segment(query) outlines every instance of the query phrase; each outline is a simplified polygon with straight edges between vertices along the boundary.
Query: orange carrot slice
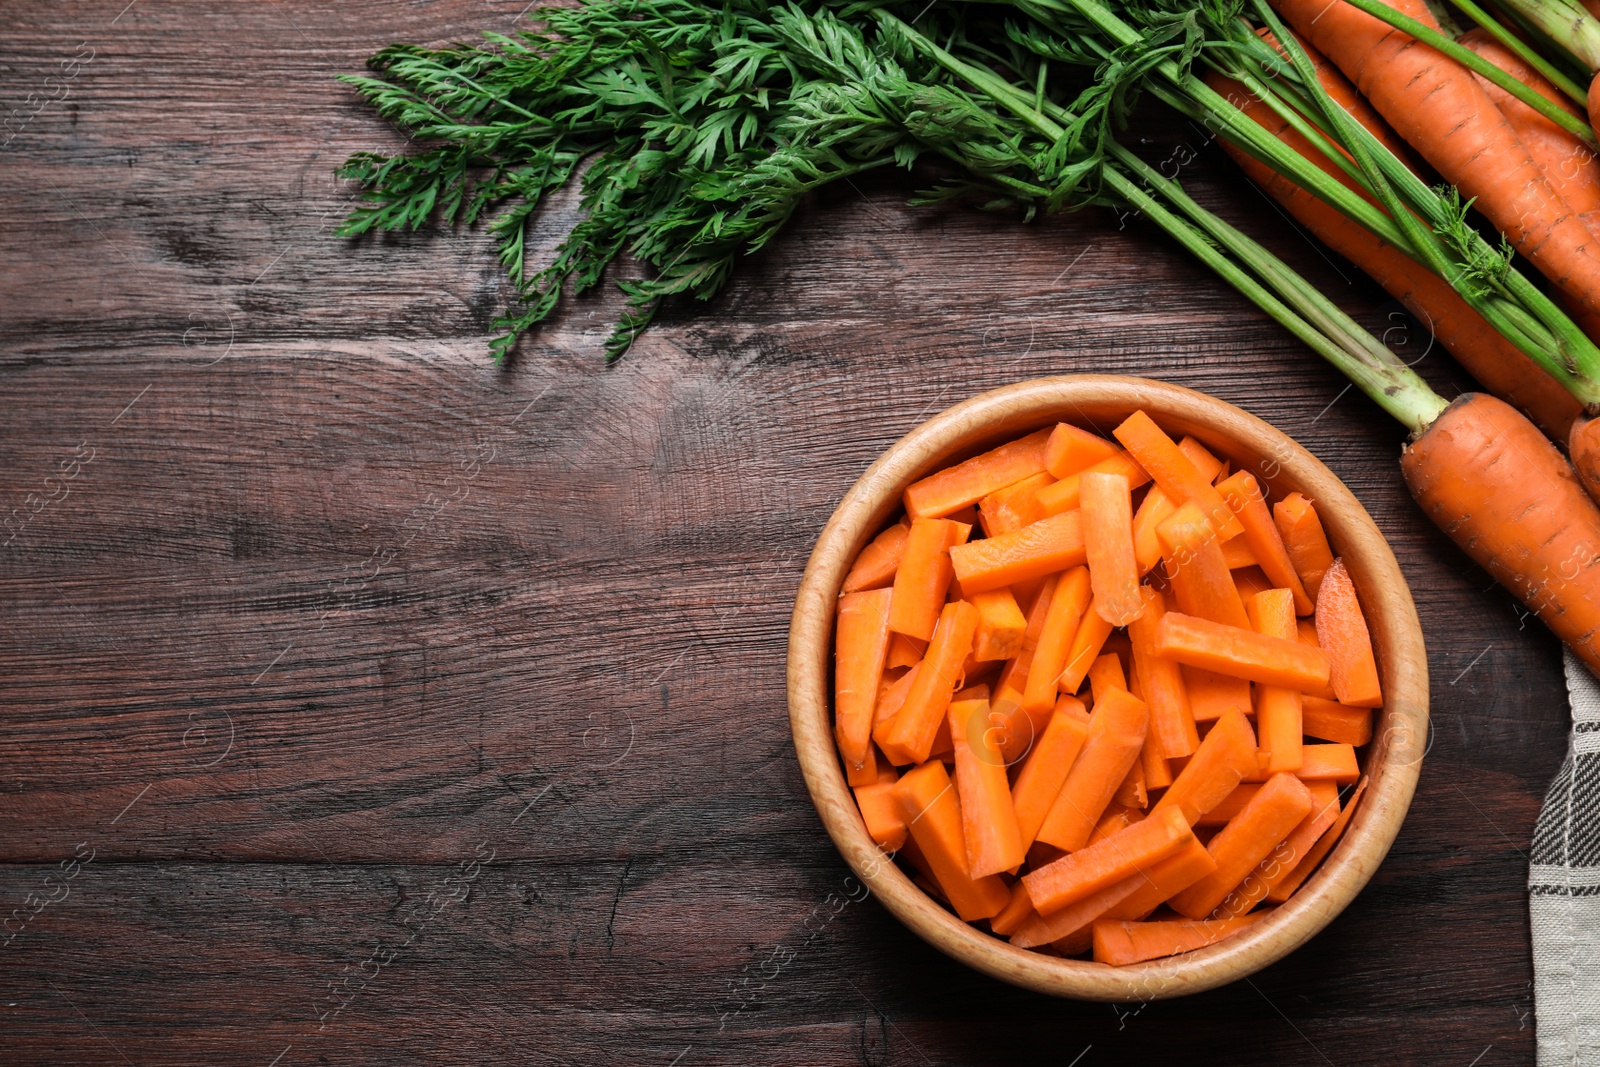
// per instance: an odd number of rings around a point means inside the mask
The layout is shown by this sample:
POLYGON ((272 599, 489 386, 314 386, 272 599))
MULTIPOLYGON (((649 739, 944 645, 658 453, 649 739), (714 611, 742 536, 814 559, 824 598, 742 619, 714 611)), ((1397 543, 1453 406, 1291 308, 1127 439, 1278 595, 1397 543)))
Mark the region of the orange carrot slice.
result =
POLYGON ((848 593, 878 588, 892 584, 894 577, 904 553, 909 527, 903 520, 882 532, 859 553, 843 584, 843 592, 848 593))
POLYGON ((1350 820, 1357 802, 1366 789, 1367 781, 1364 777, 1346 801, 1343 809, 1333 824, 1312 846, 1303 860, 1284 876, 1274 881, 1269 888, 1267 899, 1273 903, 1284 903, 1297 890, 1323 860, 1342 835, 1350 820))
POLYGON ((1115 626, 1125 626, 1144 612, 1145 604, 1141 595, 1132 535, 1132 507, 1127 479, 1120 475, 1089 472, 1082 475, 1081 510, 1086 556, 1097 611, 1115 626))
POLYGON ((1253 631, 1170 611, 1161 620, 1157 633, 1157 650, 1181 663, 1265 684, 1305 690, 1323 686, 1329 678, 1329 659, 1323 651, 1300 642, 1258 634, 1253 631))
POLYGON ((1005 660, 1014 657, 1020 651, 1026 630, 1026 620, 1009 587, 971 595, 966 599, 979 611, 973 653, 979 661, 1005 660))
POLYGON ((1084 679, 1109 638, 1114 627, 1098 611, 1093 610, 1092 597, 1090 605, 1084 612, 1076 634, 1073 638, 1064 667, 1058 678, 1058 685, 1061 691, 1076 693, 1081 687, 1084 679))
POLYGON ((1168 901, 1175 911, 1191 919, 1201 919, 1212 913, 1223 900, 1310 812, 1313 798, 1305 785, 1292 774, 1274 774, 1235 818, 1216 835, 1207 847, 1218 869, 1168 901))
POLYGON ((1080 508, 1083 475, 1090 473, 1107 473, 1121 475, 1129 480, 1130 490, 1139 488, 1150 480, 1150 476, 1128 453, 1118 450, 1116 454, 1098 462, 1086 469, 1036 491, 1035 498, 1037 504, 1047 516, 1057 515, 1080 508))
POLYGON ((1097 822, 1087 844, 1092 845, 1145 818, 1143 811, 1131 806, 1113 802, 1097 822))
POLYGON ((1012 790, 1014 812, 1024 852, 1031 847, 1050 809, 1060 794, 1073 764, 1081 752, 1088 737, 1090 720, 1080 701, 1071 696, 1061 696, 1052 715, 1022 767, 1012 790))
POLYGON ((886 761, 882 761, 877 754, 876 746, 869 741, 863 762, 859 765, 851 763, 848 759, 844 760, 844 765, 847 784, 853 787, 876 784, 882 778, 882 769, 887 766, 886 761))
POLYGON ((1231 572, 1257 566, 1258 562, 1246 539, 1241 535, 1224 542, 1219 546, 1225 566, 1231 572))
POLYGON ((1181 672, 1188 695, 1192 714, 1197 722, 1214 721, 1227 711, 1238 710, 1246 714, 1253 713, 1251 687, 1248 680, 1185 665, 1181 672))
POLYGON ((950 551, 953 546, 963 544, 970 533, 970 526, 943 519, 915 519, 911 524, 904 553, 894 579, 889 624, 891 630, 924 641, 930 639, 946 596, 953 572, 950 551))
MULTIPOLYGON (((1256 706, 1259 747, 1269 753, 1268 772, 1298 771, 1302 760, 1302 699, 1299 690, 1264 684, 1258 687, 1256 706)), ((1260 634, 1298 642, 1294 595, 1286 588, 1264 591, 1253 598, 1247 609, 1254 628, 1260 634)))
POLYGON ((886 659, 889 640, 888 620, 891 591, 886 588, 843 595, 838 602, 835 642, 835 712, 838 743, 847 763, 860 767, 866 761, 870 744, 874 713, 886 659))
POLYGON ((1215 863, 1199 840, 1189 840, 1171 856, 1102 890, 1083 898, 1044 917, 1035 914, 1017 927, 1010 940, 1015 947, 1026 948, 1059 941, 1089 927, 1098 917, 1142 918, 1170 897, 1216 869, 1215 863))
POLYGON ((1244 539, 1262 570, 1276 587, 1289 589, 1294 597, 1296 615, 1311 615, 1314 605, 1292 561, 1282 536, 1267 505, 1260 484, 1250 472, 1240 470, 1217 485, 1218 491, 1244 527, 1244 539))
POLYGON ((993 934, 1004 937, 1010 936, 1036 916, 1031 900, 1019 880, 1012 888, 1010 900, 1004 909, 989 920, 990 929, 993 934))
POLYGON ((920 670, 920 661, 886 689, 882 690, 875 708, 873 732, 875 737, 881 727, 895 716, 903 706, 920 670))
POLYGON ((1154 812, 1173 807, 1181 810, 1191 824, 1221 803, 1246 776, 1257 769, 1256 740, 1248 722, 1240 711, 1234 709, 1220 717, 1155 807, 1154 812))
POLYGON ((1091 716, 1087 741, 1037 834, 1037 839, 1070 852, 1084 847, 1095 825, 1140 753, 1148 726, 1148 712, 1144 703, 1125 691, 1112 689, 1095 707, 1091 716))
POLYGON ((1330 663, 1330 681, 1340 703, 1353 706, 1377 707, 1382 705, 1381 689, 1370 636, 1353 584, 1341 559, 1335 559, 1324 575, 1318 592, 1315 619, 1319 646, 1327 653, 1330 663))
POLYGON ((1220 827, 1225 825, 1238 815, 1238 814, 1261 787, 1260 784, 1242 782, 1210 810, 1201 814, 1195 826, 1220 827))
POLYGON ((1096 702, 1100 701, 1110 689, 1118 689, 1130 691, 1122 665, 1121 657, 1115 653, 1107 653, 1097 657, 1089 671, 1090 690, 1096 702))
POLYGON ((1191 755, 1198 747, 1199 739, 1186 688, 1179 665, 1156 649, 1156 635, 1161 618, 1166 614, 1165 600, 1161 593, 1147 589, 1144 594, 1148 603, 1144 614, 1129 625, 1128 632, 1144 698, 1150 710, 1150 732, 1157 754, 1164 759, 1191 755))
POLYGON ((913 666, 920 662, 926 650, 927 642, 891 631, 887 650, 885 668, 890 669, 913 666))
POLYGON ((894 852, 900 849, 906 839, 907 827, 894 793, 896 782, 883 782, 855 788, 854 792, 857 803, 869 834, 885 851, 894 852))
POLYGON ((943 765, 937 762, 928 762, 910 771, 894 785, 894 793, 911 837, 941 890, 959 917, 968 922, 991 917, 1004 909, 1011 895, 1004 882, 994 875, 974 879, 968 874, 961 808, 957 793, 943 765))
MULTIPOLYGON (((1135 758, 1129 770, 1113 795, 1113 805, 1141 811, 1148 806, 1148 791, 1140 758, 1135 758)), ((1097 824, 1095 832, 1091 834, 1090 843, 1094 841, 1100 832, 1101 824, 1097 824)), ((1143 746, 1141 745, 1139 756, 1142 756, 1143 746)))
POLYGON ((1222 541, 1242 533, 1244 529, 1210 481, 1144 411, 1137 411, 1113 431, 1115 437, 1174 502, 1194 504, 1209 521, 1222 541))
POLYGON ((955 575, 966 595, 986 591, 1083 565, 1086 558, 1080 514, 1072 511, 1039 521, 1010 533, 958 545, 949 551, 955 575))
POLYGON ((1007 771, 988 721, 989 703, 987 699, 952 701, 948 712, 954 752, 955 778, 963 815, 963 833, 970 876, 980 877, 1014 869, 1022 863, 1026 850, 1019 835, 1007 771))
POLYGON ((1010 532, 1046 517, 1035 496, 1037 490, 1056 481, 1047 473, 1039 473, 987 495, 978 503, 978 513, 985 535, 990 537, 1010 532))
POLYGON ((1102 920, 1095 922, 1093 928, 1093 951, 1096 962, 1122 966, 1204 948, 1240 931, 1255 922, 1261 916, 1247 916, 1238 918, 1198 921, 1174 920, 1151 922, 1137 922, 1102 920))
POLYGON ((925 658, 898 714, 873 735, 887 758, 897 765, 922 762, 928 758, 958 682, 961 666, 971 648, 978 612, 969 603, 958 601, 944 607, 925 658))
POLYGON ((1152 815, 1091 846, 1081 848, 1037 870, 1024 875, 1022 879, 1037 912, 1045 915, 1152 866, 1178 851, 1194 834, 1180 812, 1175 810, 1152 815))
POLYGON ((1304 859, 1315 842, 1337 821, 1339 814, 1338 786, 1330 781, 1315 781, 1306 784, 1312 798, 1311 810, 1282 843, 1272 850, 1227 896, 1212 915, 1216 918, 1230 918, 1246 914, 1266 899, 1274 882, 1286 877, 1304 859))
POLYGON ((1195 504, 1186 503, 1157 529, 1166 562, 1165 576, 1170 580, 1179 609, 1185 613, 1228 625, 1249 628, 1248 619, 1220 546, 1214 526, 1195 504))
POLYGON ((1333 556, 1319 518, 1312 503, 1299 493, 1292 493, 1273 506, 1273 517, 1295 570, 1301 579, 1308 596, 1314 601, 1317 596, 1323 576, 1333 561, 1333 556))
MULTIPOLYGON (((1136 559, 1141 576, 1148 572, 1161 559, 1161 548, 1157 534, 1157 527, 1174 513, 1179 505, 1164 493, 1158 484, 1149 490, 1135 515, 1133 522, 1136 559)), ((1207 451, 1193 437, 1185 437, 1177 447, 1208 480, 1213 480, 1221 465, 1219 461, 1207 451)))
POLYGON ((1173 783, 1173 774, 1167 759, 1160 754, 1160 750, 1152 735, 1147 734, 1146 742, 1141 750, 1141 762, 1144 772, 1147 792, 1166 788, 1173 783))
POLYGON ((1055 588, 1042 631, 1037 645, 1024 689, 1022 708, 1030 712, 1051 708, 1056 701, 1057 681, 1065 666, 1071 645, 1090 602, 1090 576, 1086 567, 1079 566, 1061 576, 1055 588))
POLYGON ((986 495, 1044 470, 1044 446, 1052 431, 1045 429, 1002 445, 965 461, 943 469, 909 486, 904 493, 906 512, 913 519, 943 517, 975 503, 986 495))
POLYGON ((1045 446, 1044 455, 1044 467, 1058 480, 1080 472, 1122 451, 1116 444, 1098 435, 1066 423, 1055 425, 1045 446))
POLYGON ((1267 577, 1259 566, 1232 569, 1232 576, 1239 593, 1241 600, 1247 603, 1251 596, 1264 590, 1276 587, 1267 577))
MULTIPOLYGON (((1294 773, 1305 781, 1325 779, 1342 784, 1354 783, 1360 778, 1360 772, 1353 745, 1336 744, 1303 744, 1301 767, 1294 773)), ((1258 769, 1255 773, 1245 775, 1244 781, 1264 781, 1268 776, 1266 769, 1258 769)))
POLYGON ((1327 741, 1347 744, 1358 747, 1371 741, 1373 712, 1369 709, 1352 707, 1318 697, 1306 696, 1302 698, 1302 727, 1305 735, 1327 741))

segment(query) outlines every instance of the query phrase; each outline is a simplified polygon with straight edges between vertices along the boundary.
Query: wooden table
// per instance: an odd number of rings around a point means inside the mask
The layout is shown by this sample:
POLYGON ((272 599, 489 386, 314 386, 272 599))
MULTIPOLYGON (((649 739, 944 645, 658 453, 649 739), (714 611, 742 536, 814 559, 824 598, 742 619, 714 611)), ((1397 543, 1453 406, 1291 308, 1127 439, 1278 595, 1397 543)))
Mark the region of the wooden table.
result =
MULTIPOLYGON (((330 173, 350 152, 401 144, 335 80, 387 41, 459 39, 512 23, 521 3, 176 4, 166 0, 89 0, 6 9, 0 84, 12 124, 0 161, 0 499, 8 519, 0 585, 0 900, 12 917, 0 953, 0 1061, 19 1064, 862 1063, 1508 1064, 1533 1060, 1525 856, 1540 798, 1566 747, 1557 644, 1420 516, 1399 482, 1399 427, 1152 228, 1096 211, 1031 225, 961 209, 910 210, 899 177, 828 191, 711 306, 670 312, 619 365, 605 366, 599 346, 621 303, 613 293, 572 302, 504 368, 485 357, 502 279, 484 233, 435 233, 349 243, 330 235, 351 194, 330 173), (1411 581, 1430 643, 1436 733, 1410 817, 1387 863, 1361 898, 1316 941, 1251 981, 1177 1002, 1114 1006, 1048 1001, 968 972, 923 945, 873 902, 841 903, 847 873, 807 800, 788 737, 782 669, 790 600, 812 540, 842 492, 877 453, 927 414, 983 389, 1029 376, 1093 370, 1164 377, 1230 399, 1298 437, 1347 481, 1389 535, 1411 581)), ((1372 285, 1304 240, 1191 129, 1158 117, 1140 131, 1210 205, 1248 224, 1376 331, 1390 330, 1447 397, 1467 381, 1372 285)), ((555 204, 541 234, 552 247, 571 208, 555 204)))

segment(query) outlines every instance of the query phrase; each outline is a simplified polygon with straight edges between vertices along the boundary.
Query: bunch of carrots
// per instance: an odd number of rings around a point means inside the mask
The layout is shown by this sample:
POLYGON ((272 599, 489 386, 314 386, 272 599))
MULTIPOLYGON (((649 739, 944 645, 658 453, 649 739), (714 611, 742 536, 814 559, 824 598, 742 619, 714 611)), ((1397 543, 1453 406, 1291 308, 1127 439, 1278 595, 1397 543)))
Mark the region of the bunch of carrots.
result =
POLYGON ((1176 442, 1141 410, 1103 437, 1066 423, 1045 428, 926 477, 905 490, 905 516, 861 550, 837 604, 834 733, 867 830, 883 849, 903 856, 956 914, 1020 946, 1121 965, 1199 948, 1241 929, 1295 892, 1340 837, 1363 787, 1355 749, 1367 743, 1382 695, 1373 646, 1351 578, 1332 551, 1313 503, 1296 492, 1271 503, 1253 473, 1224 464, 1191 436, 1176 442))

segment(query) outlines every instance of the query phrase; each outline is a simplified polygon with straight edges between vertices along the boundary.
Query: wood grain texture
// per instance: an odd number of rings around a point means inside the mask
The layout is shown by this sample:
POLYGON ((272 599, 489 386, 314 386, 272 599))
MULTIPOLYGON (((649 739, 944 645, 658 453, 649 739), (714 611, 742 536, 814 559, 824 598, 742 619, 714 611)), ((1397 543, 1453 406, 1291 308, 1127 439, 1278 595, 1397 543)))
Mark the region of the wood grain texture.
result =
MULTIPOLYGON (((1143 223, 1100 211, 1030 224, 964 211, 904 207, 911 184, 886 176, 825 192, 710 305, 670 311, 621 365, 601 361, 601 343, 620 302, 609 294, 572 302, 506 369, 488 363, 486 337, 503 286, 481 232, 347 242, 329 236, 348 193, 328 176, 349 152, 402 143, 331 80, 389 41, 469 37, 522 5, 474 2, 225 5, 161 0, 12 5, 0 14, 0 113, 27 107, 62 60, 95 55, 0 151, 0 917, 60 896, 60 864, 82 843, 96 858, 67 884, 68 898, 44 907, 0 950, 0 1048, 7 1063, 974 1063, 1047 1056, 1082 1066, 1180 1055, 1198 1063, 1531 1063, 1533 1055, 1524 865, 1537 805, 1566 747, 1556 644, 1411 504, 1398 475, 1398 426, 1143 223), (1309 945, 1252 981, 1144 1008, 1079 1005, 1024 994, 960 967, 918 941, 875 902, 838 906, 847 871, 809 803, 788 736, 782 674, 789 610, 805 555, 842 492, 892 440, 951 402, 1012 380, 1073 370, 1152 375, 1210 392, 1279 426, 1328 464, 1377 518, 1412 584, 1430 651, 1434 738, 1411 812, 1388 862, 1346 913, 1309 945), (481 844, 495 850, 465 900, 447 906, 320 1032, 317 999, 422 923, 404 905, 454 893, 441 885, 481 844)), ((1138 125, 1152 160, 1182 159, 1184 181, 1208 205, 1257 232, 1373 330, 1405 329, 1373 286, 1310 246, 1191 129, 1152 111, 1138 125)), ((1467 384, 1412 333, 1418 370, 1452 397, 1467 384)))

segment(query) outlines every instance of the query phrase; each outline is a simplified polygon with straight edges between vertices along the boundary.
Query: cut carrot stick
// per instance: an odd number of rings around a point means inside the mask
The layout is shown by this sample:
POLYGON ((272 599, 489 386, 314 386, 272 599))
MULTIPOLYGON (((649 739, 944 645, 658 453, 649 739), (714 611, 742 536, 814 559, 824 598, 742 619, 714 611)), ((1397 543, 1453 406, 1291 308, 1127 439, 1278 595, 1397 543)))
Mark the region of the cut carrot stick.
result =
POLYGON ((1157 754, 1164 759, 1190 755, 1198 748, 1199 738, 1179 664, 1155 649, 1156 635, 1160 621, 1166 612, 1164 597, 1158 591, 1148 589, 1143 592, 1147 602, 1145 613, 1129 625, 1128 632, 1144 698, 1150 712, 1150 734, 1157 754))
POLYGON ((1230 572, 1257 566, 1259 562, 1244 536, 1240 535, 1221 544, 1220 548, 1225 565, 1230 572))
POLYGON ((1110 836, 1143 819, 1145 813, 1135 807, 1114 802, 1097 822, 1087 843, 1091 845, 1110 836))
POLYGON ((1008 937, 1037 916, 1032 903, 1020 881, 1012 887, 1010 900, 1003 911, 989 919, 990 931, 997 936, 1008 937))
POLYGON ((1359 707, 1377 707, 1382 705, 1381 689, 1370 635, 1353 584, 1341 559, 1336 559, 1325 573, 1318 592, 1315 619, 1319 646, 1326 652, 1330 662, 1330 681, 1340 703, 1359 707))
POLYGON ((902 559, 894 580, 889 623, 891 630, 927 642, 944 604, 953 572, 950 553, 953 546, 964 544, 972 527, 945 519, 915 519, 911 525, 902 559))
POLYGON ((1315 507, 1300 493, 1292 493, 1272 506, 1273 517, 1285 547, 1308 595, 1315 600, 1324 574, 1333 561, 1333 556, 1315 507))
POLYGON ((1167 759, 1161 755, 1152 735, 1147 734, 1146 742, 1141 750, 1141 765, 1144 771, 1147 792, 1166 788, 1173 783, 1173 774, 1167 759))
POLYGON ((1223 900, 1311 811, 1312 797, 1306 786, 1292 774, 1280 773, 1272 776, 1237 816, 1220 831, 1207 847, 1218 869, 1168 901, 1173 910, 1191 919, 1202 919, 1211 913, 1223 900))
POLYGON ((1022 877, 1036 911, 1045 915, 1152 866, 1178 851, 1186 841, 1193 839, 1192 831, 1180 812, 1176 810, 1153 815, 1091 846, 1085 847, 1022 877))
POLYGON ((1230 710, 1238 710, 1246 714, 1254 713, 1249 680, 1185 665, 1181 672, 1188 695, 1192 714, 1196 722, 1211 722, 1230 710))
POLYGON ((1020 650, 1026 630, 1026 620, 1009 587, 986 592, 973 594, 967 599, 979 612, 973 652, 976 659, 981 661, 1004 660, 1015 657, 1020 650))
POLYGON ((1070 852, 1084 847, 1095 825, 1140 753, 1148 726, 1148 712, 1144 703, 1125 691, 1110 690, 1103 701, 1098 701, 1091 716, 1087 740, 1037 834, 1037 839, 1070 852))
MULTIPOLYGON (((1135 515, 1133 523, 1136 559, 1141 576, 1148 572, 1161 559, 1161 548, 1157 535, 1157 527, 1177 510, 1178 505, 1157 486, 1151 486, 1135 515)), ((1192 437, 1185 437, 1177 447, 1208 480, 1214 480, 1222 464, 1192 437)))
POLYGON ((893 718, 903 706, 920 670, 920 661, 881 693, 874 711, 874 737, 881 726, 893 718))
POLYGON ((1047 815, 1060 793, 1072 766, 1082 750, 1088 737, 1090 721, 1080 701, 1071 696, 1061 696, 1051 717, 1022 766, 1012 790, 1014 812, 1024 852, 1032 846, 1047 815))
POLYGON ((1219 492, 1244 527, 1244 538, 1255 558, 1256 563, 1276 587, 1289 589, 1293 595, 1296 615, 1311 615, 1314 604, 1293 564, 1259 483, 1250 472, 1240 470, 1216 486, 1219 492))
POLYGON ((1193 503, 1212 525, 1220 540, 1225 540, 1243 532, 1243 528, 1210 481, 1144 411, 1137 411, 1112 432, 1169 498, 1181 505, 1185 503, 1193 503))
POLYGON ((1026 610, 1027 622, 1022 645, 1015 657, 1004 664, 995 685, 991 703, 993 716, 1007 724, 1002 748, 1009 765, 1022 756, 1039 732, 1035 727, 1042 725, 1021 707, 1027 679, 1052 601, 1059 576, 1052 574, 1043 579, 1039 593, 1026 610))
POLYGON ((1266 589, 1278 587, 1265 574, 1259 566, 1232 570, 1232 576, 1242 601, 1248 602, 1251 596, 1266 589))
MULTIPOLYGON (((1268 772, 1298 771, 1302 758, 1302 698, 1299 690, 1269 685, 1257 686, 1256 715, 1259 747, 1269 753, 1268 772)), ((1263 635, 1299 642, 1293 593, 1286 588, 1264 591, 1253 598, 1247 608, 1254 629, 1263 635)))
POLYGON ((1086 556, 1097 611, 1115 626, 1125 626, 1143 613, 1145 605, 1141 593, 1132 537, 1132 507, 1127 479, 1120 475, 1088 472, 1082 475, 1081 510, 1086 556))
POLYGON ((847 784, 853 787, 876 784, 882 778, 880 763, 887 767, 886 761, 882 761, 877 752, 876 745, 869 742, 866 749, 866 755, 861 765, 853 764, 847 759, 843 761, 847 784))
POLYGON ((1158 537, 1162 544, 1166 576, 1170 581, 1178 608, 1184 613, 1232 626, 1249 627, 1248 619, 1220 546, 1214 526, 1194 503, 1186 503, 1158 528, 1158 537))
POLYGON ((1134 922, 1110 920, 1095 921, 1093 928, 1093 951, 1096 962, 1121 966, 1195 950, 1214 944, 1254 923, 1260 916, 1249 916, 1233 919, 1198 921, 1175 920, 1151 922, 1134 922))
POLYGON ((930 761, 910 771, 894 785, 894 792, 911 837, 946 898, 961 919, 969 922, 997 915, 1009 902, 1011 894, 1004 881, 994 875, 974 879, 968 874, 961 808, 957 792, 942 764, 930 761))
POLYGON ((1221 803, 1247 775, 1254 773, 1258 765, 1256 739, 1243 714, 1235 709, 1221 716, 1155 807, 1154 811, 1172 808, 1180 809, 1191 824, 1221 803))
POLYGON ((1246 914, 1268 897, 1272 884, 1287 877, 1306 856, 1317 840, 1329 829, 1339 816, 1338 786, 1329 781, 1315 781, 1306 784, 1312 798, 1312 808, 1299 825, 1275 848, 1233 889, 1212 914, 1212 918, 1231 918, 1246 914))
POLYGON ((1079 566, 1062 575, 1057 583, 1027 677, 1022 703, 1023 709, 1032 712, 1052 707, 1056 700, 1057 680, 1064 669, 1073 639, 1090 604, 1090 577, 1086 567, 1079 566))
POLYGON ((1356 804, 1366 788, 1367 780, 1363 778, 1346 801, 1343 809, 1331 827, 1315 842, 1304 859, 1285 876, 1273 882, 1269 889, 1267 900, 1273 903, 1284 903, 1295 892, 1318 866, 1338 841, 1351 819, 1356 804))
POLYGON ((926 650, 927 643, 905 635, 891 632, 887 649, 885 668, 890 669, 913 666, 921 661, 926 650))
POLYGON ((1261 788, 1260 784, 1241 782, 1212 809, 1200 815, 1195 824, 1198 827, 1220 827, 1225 825, 1238 815, 1249 801, 1261 788))
POLYGON ((1329 676, 1329 659, 1323 651, 1300 642, 1261 635, 1251 631, 1176 612, 1169 612, 1162 618, 1157 631, 1157 650, 1181 663, 1260 683, 1304 690, 1325 685, 1329 676))
MULTIPOLYGON (((1302 618, 1297 620, 1298 637, 1301 642, 1310 646, 1320 648, 1319 642, 1317 638, 1314 619, 1302 618)), ((1333 690, 1330 682, 1320 687, 1309 687, 1302 691, 1305 696, 1315 696, 1327 700, 1336 700, 1336 695, 1333 690)))
POLYGON ((874 713, 885 664, 889 639, 888 621, 891 592, 888 588, 845 594, 838 602, 835 642, 835 709, 838 744, 847 763, 858 766, 865 762, 870 747, 874 713))
POLYGON ((1371 709, 1352 707, 1318 697, 1304 696, 1302 700, 1302 727, 1305 735, 1327 741, 1347 744, 1357 747, 1367 744, 1371 739, 1373 713, 1371 709))
MULTIPOLYGON (((1349 784, 1358 780, 1360 773, 1353 746, 1346 744, 1302 744, 1302 766, 1294 773, 1304 781, 1327 779, 1342 784, 1349 784)), ((1263 768, 1245 776, 1245 781, 1264 781, 1269 774, 1263 768)))
POLYGON ((906 837, 907 827, 894 793, 896 782, 884 782, 855 788, 854 795, 869 834, 884 851, 895 852, 903 845, 906 837))
POLYGON ((1095 660, 1089 672, 1091 691, 1096 702, 1102 699, 1109 689, 1118 689, 1130 691, 1122 665, 1121 657, 1114 653, 1108 653, 1100 656, 1095 660))
POLYGON ((1044 449, 1044 467, 1058 480, 1085 470, 1121 451, 1115 443, 1098 435, 1066 423, 1059 423, 1052 431, 1044 449))
POLYGON ((902 522, 887 528, 863 549, 857 557, 843 584, 843 592, 850 593, 888 586, 892 583, 905 549, 909 527, 902 522))
POLYGON ((1046 473, 1039 473, 990 494, 980 501, 978 507, 979 519, 986 536, 996 536, 1003 533, 1008 533, 1046 517, 1035 496, 1038 489, 1053 483, 1055 479, 1046 473))
POLYGON ((1058 678, 1058 685, 1061 691, 1076 693, 1081 687, 1084 679, 1109 638, 1114 627, 1097 611, 1093 610, 1092 605, 1084 612, 1076 634, 1072 641, 1064 667, 1058 678))
POLYGON ((1105 911, 1103 918, 1125 920, 1142 920, 1167 900, 1215 871, 1216 864, 1202 843, 1196 839, 1186 843, 1177 853, 1138 876, 1132 892, 1120 902, 1105 911))
MULTIPOLYGON (((1080 514, 1071 511, 1032 524, 1010 533, 955 546, 950 552, 956 577, 967 596, 1083 565, 1086 558, 1080 514)), ((908 564, 902 562, 902 573, 908 564)))
POLYGON ((885 755, 893 764, 920 763, 927 759, 958 683, 961 666, 970 650, 977 620, 977 610, 965 602, 956 602, 945 606, 916 679, 897 715, 880 729, 875 729, 874 738, 885 755))
POLYGON ((981 877, 1014 869, 1022 863, 1026 850, 1020 838, 1006 769, 988 722, 989 704, 987 699, 952 701, 948 712, 954 752, 955 778, 963 815, 963 833, 970 876, 981 877))
POLYGON ((1119 450, 1115 455, 1100 461, 1088 468, 1035 491, 1035 500, 1046 516, 1052 516, 1079 509, 1081 500, 1082 478, 1087 473, 1107 473, 1121 475, 1129 480, 1130 490, 1139 488, 1150 480, 1150 476, 1128 453, 1119 450))
POLYGON ((1174 854, 1150 867, 1043 917, 1036 913, 1017 928, 1010 941, 1016 947, 1027 948, 1058 941, 1088 927, 1100 917, 1142 918, 1168 898, 1215 870, 1215 863, 1198 840, 1189 840, 1174 854))
MULTIPOLYGON (((1113 804, 1142 811, 1148 806, 1148 790, 1146 786, 1142 763, 1139 758, 1135 758, 1128 772, 1113 795, 1113 804)), ((1090 844, 1095 840, 1095 835, 1101 831, 1098 823, 1095 833, 1090 836, 1090 844)), ((1141 744, 1140 755, 1143 749, 1141 744)))
POLYGON ((1002 445, 965 461, 943 469, 909 486, 904 493, 906 512, 913 520, 943 517, 975 503, 989 494, 1044 470, 1044 448, 1051 430, 1045 429, 1002 445))

